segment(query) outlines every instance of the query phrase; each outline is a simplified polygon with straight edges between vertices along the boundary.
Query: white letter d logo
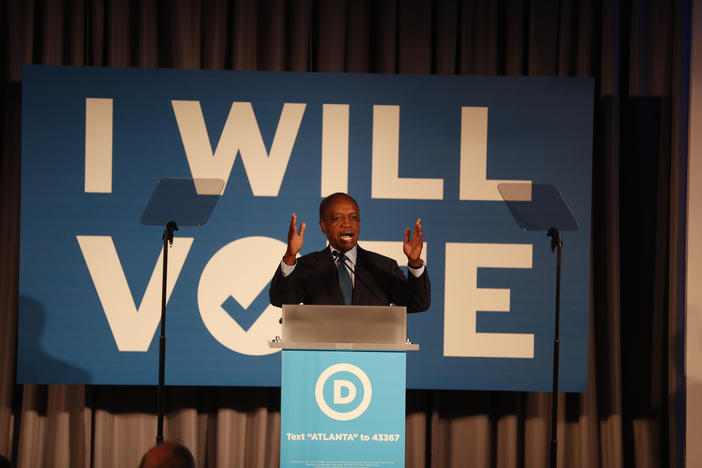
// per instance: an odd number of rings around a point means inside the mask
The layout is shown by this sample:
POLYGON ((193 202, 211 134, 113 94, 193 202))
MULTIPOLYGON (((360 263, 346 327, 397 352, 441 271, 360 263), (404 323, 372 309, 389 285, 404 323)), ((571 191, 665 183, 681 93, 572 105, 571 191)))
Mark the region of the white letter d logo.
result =
MULTIPOLYGON (((369 405, 372 397, 372 387, 369 378, 361 369, 354 365, 346 363, 338 363, 329 367, 322 372, 317 380, 315 387, 315 396, 317 404, 323 413, 333 419, 341 421, 346 421, 354 419, 358 417, 365 412, 369 405), (336 411, 329 407, 324 397, 324 387, 329 378, 337 372, 348 372, 356 376, 361 382, 363 386, 363 398, 356 408, 343 412, 336 411)), ((335 404, 349 404, 355 399, 357 391, 356 386, 348 380, 339 379, 334 381, 333 399, 335 404), (346 390, 347 394, 343 395, 342 389, 346 390)))

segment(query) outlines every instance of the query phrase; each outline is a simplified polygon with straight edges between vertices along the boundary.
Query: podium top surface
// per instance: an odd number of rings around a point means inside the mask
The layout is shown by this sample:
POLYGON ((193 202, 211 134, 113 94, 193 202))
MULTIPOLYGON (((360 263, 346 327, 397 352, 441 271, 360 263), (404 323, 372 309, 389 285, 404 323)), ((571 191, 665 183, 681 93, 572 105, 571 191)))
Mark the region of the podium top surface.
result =
POLYGON ((366 349, 389 350, 407 350, 418 349, 417 345, 408 342, 406 335, 406 308, 391 306, 335 306, 313 305, 283 305, 282 330, 282 341, 272 342, 270 346, 295 349, 366 349))
POLYGON ((319 343, 287 342, 271 340, 268 347, 289 350, 333 350, 340 351, 344 350, 363 351, 419 351, 419 345, 414 343, 394 344, 372 343, 319 343))

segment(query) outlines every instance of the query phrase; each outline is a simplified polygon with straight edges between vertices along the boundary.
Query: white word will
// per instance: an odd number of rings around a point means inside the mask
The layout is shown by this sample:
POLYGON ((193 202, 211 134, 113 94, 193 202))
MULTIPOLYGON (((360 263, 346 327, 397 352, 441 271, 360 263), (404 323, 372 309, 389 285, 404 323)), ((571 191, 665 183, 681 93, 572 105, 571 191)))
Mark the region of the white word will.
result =
MULTIPOLYGON (((219 138, 212 139, 208 132, 200 101, 172 100, 171 105, 192 177, 197 178, 215 178, 228 181, 236 156, 240 155, 253 196, 278 196, 298 136, 307 103, 284 103, 270 150, 266 149, 257 119, 251 102, 233 102, 219 138), (212 149, 211 141, 218 141, 212 149)), ((373 105, 372 144, 371 197, 377 199, 415 199, 444 200, 444 180, 440 178, 412 178, 399 176, 400 105, 373 105)), ((459 152, 460 165, 459 182, 459 200, 500 201, 504 199, 497 188, 500 183, 521 182, 530 186, 531 181, 487 179, 488 107, 460 107, 461 130, 459 152)), ((88 193, 112 193, 113 142, 113 100, 109 98, 86 98, 85 176, 84 191, 88 193)), ((323 104, 321 132, 321 169, 320 194, 323 197, 333 192, 348 192, 349 143, 349 104, 323 104)), ((431 166, 432 157, 426 159, 427 168, 431 166)))

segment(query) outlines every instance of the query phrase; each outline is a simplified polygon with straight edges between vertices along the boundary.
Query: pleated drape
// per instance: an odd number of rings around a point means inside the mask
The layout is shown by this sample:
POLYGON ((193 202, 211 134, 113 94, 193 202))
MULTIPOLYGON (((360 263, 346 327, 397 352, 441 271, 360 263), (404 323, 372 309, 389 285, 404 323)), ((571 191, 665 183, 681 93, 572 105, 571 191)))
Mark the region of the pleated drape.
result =
MULTIPOLYGON (((154 388, 50 385, 15 385, 19 253, 21 70, 23 63, 127 67, 388 73, 575 76, 595 78, 589 381, 585 394, 559 394, 558 467, 680 467, 680 440, 683 431, 681 407, 686 161, 690 1, 498 0, 7 0, 0 2, 0 74, 1 94, 0 136, 0 452, 22 467, 134 467, 153 442, 156 428, 154 388)), ((550 394, 544 393, 452 391, 408 391, 407 467, 547 467, 550 430, 550 394)), ((280 445, 279 388, 168 388, 165 435, 190 447, 200 467, 272 467, 278 465, 280 445)))

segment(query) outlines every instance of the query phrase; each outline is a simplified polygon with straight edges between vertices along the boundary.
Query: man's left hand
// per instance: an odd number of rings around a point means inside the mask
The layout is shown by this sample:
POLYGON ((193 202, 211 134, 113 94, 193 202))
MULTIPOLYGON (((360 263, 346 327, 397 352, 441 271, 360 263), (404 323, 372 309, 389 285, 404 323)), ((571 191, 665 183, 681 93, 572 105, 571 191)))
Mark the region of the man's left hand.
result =
POLYGON ((420 257, 423 246, 423 237, 422 232, 421 219, 418 218, 415 224, 413 236, 410 239, 410 228, 406 228, 404 236, 403 249, 404 254, 408 257, 408 262, 409 266, 416 268, 420 267, 422 264, 420 257))

